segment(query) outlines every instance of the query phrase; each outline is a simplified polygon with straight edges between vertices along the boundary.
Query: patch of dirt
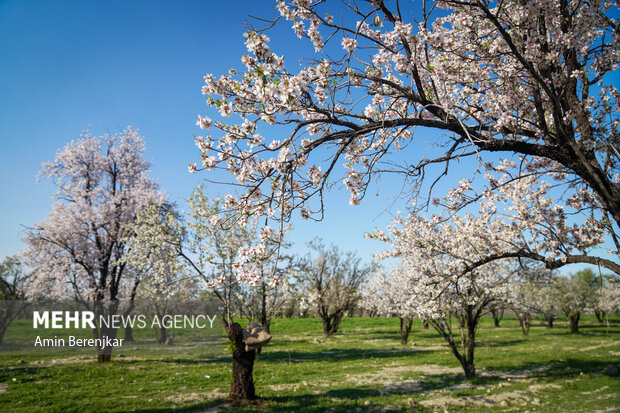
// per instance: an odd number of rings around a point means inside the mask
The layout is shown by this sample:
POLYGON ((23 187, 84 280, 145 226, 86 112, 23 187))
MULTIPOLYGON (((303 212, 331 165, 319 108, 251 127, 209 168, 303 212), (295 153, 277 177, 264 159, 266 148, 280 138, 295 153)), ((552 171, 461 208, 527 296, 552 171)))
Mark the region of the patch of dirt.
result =
MULTIPOLYGON (((266 385, 266 387, 274 391, 291 390, 296 391, 303 386, 304 387, 309 387, 313 388, 320 387, 331 387, 334 385, 330 383, 309 383, 305 381, 300 382, 302 383, 286 383, 282 384, 266 385)), ((321 394, 321 392, 313 391, 313 394, 321 394)))
POLYGON ((347 374, 345 380, 356 385, 378 385, 382 386, 378 393, 383 394, 400 393, 421 392, 421 380, 404 380, 403 373, 408 373, 415 372, 427 375, 456 374, 462 371, 460 368, 453 368, 437 365, 424 365, 410 366, 388 365, 387 367, 373 366, 369 366, 369 370, 364 374, 347 374))
POLYGON ((451 368, 443 366, 437 365, 427 364, 429 365, 423 365, 411 366, 410 370, 421 372, 425 374, 435 375, 450 374, 457 374, 462 372, 462 368, 451 368))
POLYGON ((424 346, 412 345, 411 347, 411 351, 417 352, 432 351, 441 351, 448 350, 448 348, 449 347, 440 345, 434 346, 424 346))
POLYGON ((267 385, 266 387, 274 391, 290 390, 291 389, 299 388, 301 386, 297 383, 284 383, 286 384, 267 385))
POLYGON ((562 388, 562 386, 557 384, 552 383, 548 383, 546 384, 534 384, 529 386, 527 390, 534 391, 539 391, 551 388, 562 388))
POLYGON ((56 365, 66 365, 75 364, 92 363, 96 363, 97 361, 95 356, 86 357, 80 356, 74 356, 70 357, 60 357, 56 359, 39 360, 35 360, 30 362, 32 364, 44 366, 46 367, 56 365))
POLYGON ((592 394, 608 389, 608 386, 604 386, 597 389, 590 391, 581 392, 581 394, 586 395, 592 394))
POLYGON ((417 392, 421 391, 421 386, 419 380, 409 380, 406 381, 388 384, 379 391, 379 394, 382 395, 394 393, 406 393, 417 392))
POLYGON ((0 383, 0 394, 8 392, 7 391, 7 384, 5 383, 0 383))
POLYGON ((590 351, 598 349, 603 347, 607 347, 616 345, 620 345, 620 341, 614 341, 612 342, 604 343, 597 345, 588 347, 584 347, 579 350, 584 352, 586 351, 590 351))
POLYGON ((509 404, 516 404, 523 405, 530 401, 530 398, 522 391, 513 391, 481 396, 482 395, 475 395, 456 398, 447 396, 443 397, 435 397, 430 400, 424 400, 419 403, 422 405, 427 406, 467 405, 472 404, 488 407, 495 406, 506 406, 509 404))
POLYGON ((540 373, 546 371, 551 366, 547 365, 543 365, 530 369, 521 370, 505 371, 484 370, 479 372, 479 376, 482 377, 498 378, 504 380, 524 380, 533 374, 540 373))
MULTIPOLYGON (((459 383, 445 388, 441 390, 448 391, 471 389, 475 387, 471 382, 462 382, 464 383, 459 383)), ((479 388, 483 388, 487 386, 479 386, 479 388)))
POLYGON ((188 402, 198 402, 206 400, 210 400, 226 398, 229 394, 227 393, 220 392, 220 388, 216 388, 208 392, 202 393, 183 393, 166 397, 166 399, 175 402, 179 403, 188 402))

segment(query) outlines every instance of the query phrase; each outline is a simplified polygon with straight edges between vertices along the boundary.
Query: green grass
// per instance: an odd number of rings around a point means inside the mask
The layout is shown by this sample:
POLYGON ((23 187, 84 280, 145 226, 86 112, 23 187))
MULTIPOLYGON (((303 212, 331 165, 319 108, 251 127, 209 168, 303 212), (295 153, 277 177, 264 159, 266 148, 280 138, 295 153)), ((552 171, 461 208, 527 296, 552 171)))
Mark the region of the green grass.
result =
MULTIPOLYGON (((580 326, 580 333, 570 334, 565 320, 558 321, 553 329, 546 328, 541 320, 534 320, 529 336, 523 336, 514 318, 504 318, 501 328, 493 328, 491 319, 484 319, 479 331, 476 353, 477 379, 465 380, 457 361, 433 329, 424 330, 419 323, 414 324, 410 339, 415 345, 400 346, 397 319, 353 318, 343 320, 339 334, 333 339, 323 339, 320 319, 275 319, 272 324, 273 339, 258 357, 255 367, 256 388, 265 412, 312 411, 425 411, 597 412, 620 411, 620 317, 611 318, 609 327, 597 323, 594 317, 585 316, 580 326)), ((183 356, 167 352, 159 354, 113 356, 113 363, 98 365, 92 356, 77 355, 60 357, 6 356, 0 357, 0 412, 54 411, 58 412, 111 411, 165 412, 171 410, 209 412, 230 407, 225 402, 230 382, 230 356, 225 354, 213 357, 183 356)), ((234 407, 226 411, 255 411, 256 407, 234 407)))

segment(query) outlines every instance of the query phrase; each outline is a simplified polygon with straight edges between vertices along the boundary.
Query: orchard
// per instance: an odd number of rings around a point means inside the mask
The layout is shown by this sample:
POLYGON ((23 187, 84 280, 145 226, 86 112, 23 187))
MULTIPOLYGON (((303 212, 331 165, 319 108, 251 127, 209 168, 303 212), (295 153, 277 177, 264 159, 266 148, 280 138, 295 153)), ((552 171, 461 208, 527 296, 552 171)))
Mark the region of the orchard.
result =
MULTIPOLYGON (((260 4, 260 15, 248 10, 245 22, 223 12, 233 5, 202 6, 207 14, 219 15, 217 30, 244 25, 239 36, 200 40, 208 73, 190 78, 186 101, 170 91, 187 85, 170 77, 158 84, 162 97, 177 100, 183 116, 166 119, 150 88, 134 90, 146 110, 126 106, 137 122, 98 106, 111 122, 133 122, 116 133, 84 132, 61 137, 39 169, 38 179, 54 191, 29 202, 41 208, 36 219, 25 221, 0 266, 0 407, 12 411, 614 411, 620 406, 620 157, 620 33, 618 4, 608 1, 294 0, 260 4), (212 321, 200 327, 148 323, 158 318, 187 319, 199 316, 212 321), (56 313, 68 320, 91 317, 88 327, 70 329, 56 313), (38 325, 43 310, 48 324, 38 325)), ((170 16, 156 5, 144 21, 170 21, 170 16)), ((20 209, 10 204, 26 194, 7 186, 11 217, 20 209)), ((194 56, 183 46, 168 49, 167 34, 158 45, 166 52, 194 56)), ((139 57, 127 57, 127 73, 151 52, 144 48, 139 57)), ((185 26, 162 26, 162 32, 186 36, 185 26)), ((188 28, 208 30, 184 10, 188 28)), ((112 50, 126 50, 121 41, 104 40, 112 50)), ((132 27, 130 41, 148 41, 132 27)))

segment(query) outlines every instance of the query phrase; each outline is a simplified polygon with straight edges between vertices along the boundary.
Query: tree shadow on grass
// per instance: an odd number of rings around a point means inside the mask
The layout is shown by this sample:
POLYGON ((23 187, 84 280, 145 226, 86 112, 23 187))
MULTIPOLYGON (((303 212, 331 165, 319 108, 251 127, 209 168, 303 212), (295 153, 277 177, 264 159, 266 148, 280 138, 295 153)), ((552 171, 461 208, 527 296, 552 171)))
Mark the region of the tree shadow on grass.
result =
POLYGON ((553 361, 542 364, 524 363, 518 366, 511 365, 509 366, 495 365, 488 370, 491 372, 529 372, 527 378, 546 379, 564 379, 578 377, 582 374, 603 375, 613 377, 619 377, 620 363, 601 360, 567 358, 560 361, 553 361))
MULTIPOLYGON (((414 348, 402 346, 404 348, 384 349, 374 349, 352 348, 343 349, 331 348, 327 348, 322 351, 305 352, 293 351, 274 351, 272 352, 266 351, 260 354, 259 360, 267 362, 286 362, 295 363, 311 361, 345 361, 367 359, 383 359, 396 358, 406 356, 411 356, 421 351, 414 348)), ((436 350, 427 350, 430 351, 438 351, 436 350)))
POLYGON ((566 329, 560 328, 556 329, 556 327, 540 334, 546 336, 554 335, 552 336, 573 337, 602 337, 611 336, 618 333, 618 331, 612 331, 610 328, 609 332, 606 332, 605 328, 592 329, 580 327, 579 331, 575 333, 569 331, 567 327, 566 329))
POLYGON ((300 412, 351 411, 352 408, 359 407, 364 411, 381 411, 381 406, 372 403, 366 405, 365 400, 379 395, 378 391, 368 386, 361 387, 329 390, 318 394, 306 394, 275 396, 260 398, 257 407, 251 404, 234 406, 225 400, 215 400, 180 408, 147 409, 131 411, 141 413, 190 412, 219 412, 218 407, 223 411, 233 412, 242 411, 279 412, 300 412))

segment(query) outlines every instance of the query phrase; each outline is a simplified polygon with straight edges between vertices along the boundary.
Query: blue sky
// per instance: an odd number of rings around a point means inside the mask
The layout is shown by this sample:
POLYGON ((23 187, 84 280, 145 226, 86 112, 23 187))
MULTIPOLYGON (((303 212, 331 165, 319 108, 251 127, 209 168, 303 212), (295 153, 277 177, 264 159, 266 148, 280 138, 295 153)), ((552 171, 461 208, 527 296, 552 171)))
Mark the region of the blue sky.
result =
MULTIPOLYGON (((198 113, 208 113, 201 91, 204 73, 225 73, 230 65, 240 67, 240 57, 245 51, 242 35, 244 22, 248 15, 274 17, 276 12, 271 1, 198 2, 122 1, 63 1, 9 0, 0 3, 0 137, 2 144, 0 155, 0 182, 3 201, 0 206, 0 257, 17 253, 23 246, 19 241, 23 228, 44 219, 51 206, 54 189, 49 181, 35 182, 42 162, 52 160, 57 150, 87 129, 96 134, 119 132, 128 125, 138 128, 145 139, 147 148, 146 157, 152 164, 151 177, 158 181, 171 198, 183 206, 184 200, 201 179, 201 174, 192 175, 187 172, 187 164, 198 160, 199 155, 193 143, 193 135, 201 132, 194 124, 198 113)), ((299 222, 291 238, 300 250, 315 235, 344 248, 357 250, 366 256, 383 248, 378 242, 362 239, 363 232, 388 223, 389 215, 382 214, 386 198, 371 200, 356 208, 348 206, 348 194, 335 190, 327 200, 328 214, 324 223, 299 222)), ((286 26, 285 37, 271 34, 273 49, 285 51, 300 43, 286 26)), ((225 194, 225 187, 211 190, 225 194)), ((299 58, 287 53, 287 60, 299 58)))
MULTIPOLYGON (((0 2, 0 121, 0 188, 3 200, 0 204, 0 258, 17 253, 22 247, 20 240, 22 229, 44 219, 51 206, 54 187, 48 182, 35 183, 42 162, 52 160, 57 150, 88 128, 93 134, 116 133, 130 125, 139 129, 147 144, 146 158, 152 163, 151 175, 179 206, 201 180, 201 174, 192 175, 187 172, 187 164, 199 160, 192 136, 201 132, 195 125, 196 114, 209 114, 200 91, 205 73, 225 73, 229 66, 240 67, 240 57, 245 51, 242 37, 246 16, 275 17, 273 1, 107 1, 103 2, 75 1, 5 0, 0 2)), ((363 238, 361 234, 376 227, 384 227, 394 212, 405 207, 400 200, 386 213, 385 208, 400 189, 401 178, 391 181, 387 176, 380 184, 380 196, 371 195, 358 207, 349 206, 346 190, 333 191, 327 198, 327 214, 324 222, 297 221, 291 238, 299 252, 314 235, 347 249, 357 250, 363 257, 381 251, 384 245, 363 238)), ((287 26, 270 34, 274 51, 287 55, 287 62, 296 62, 304 51, 287 26)), ((211 190, 211 193, 226 193, 225 187, 211 190)), ((431 136, 426 135, 420 141, 429 143, 431 136)), ((412 149, 426 147, 423 142, 412 149)))

